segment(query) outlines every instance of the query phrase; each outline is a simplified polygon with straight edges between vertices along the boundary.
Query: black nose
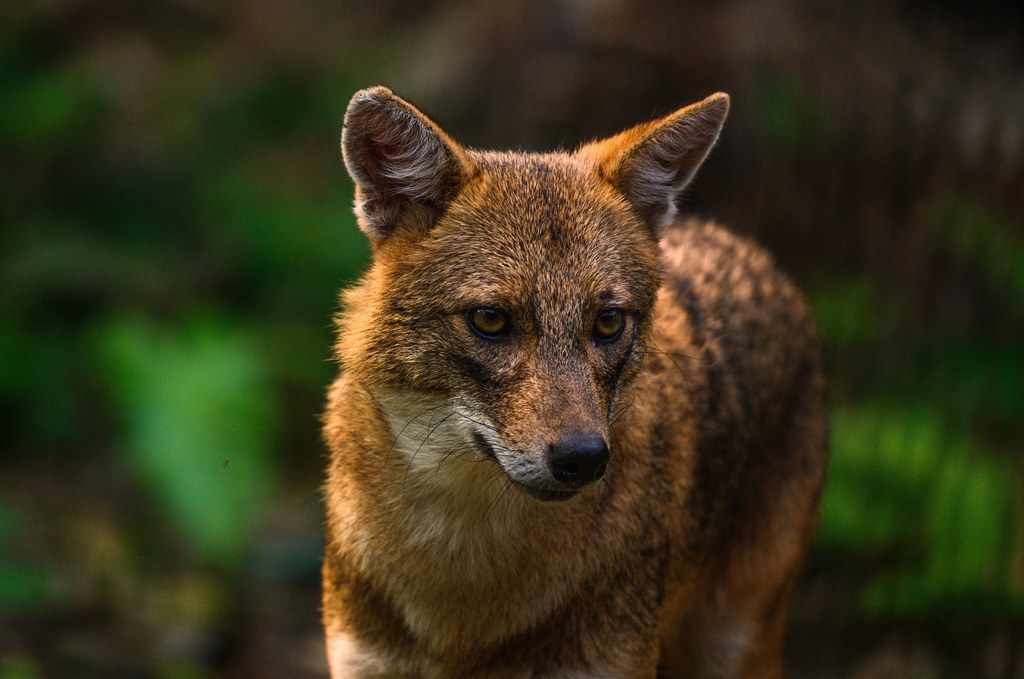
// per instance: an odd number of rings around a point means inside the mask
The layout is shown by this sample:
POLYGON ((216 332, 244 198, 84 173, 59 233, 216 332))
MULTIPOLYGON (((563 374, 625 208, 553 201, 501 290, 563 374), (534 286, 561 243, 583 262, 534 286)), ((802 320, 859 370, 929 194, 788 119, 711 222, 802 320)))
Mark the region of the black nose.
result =
POLYGON ((599 434, 574 432, 562 438, 559 442, 549 445, 547 453, 547 461, 552 474, 557 481, 576 487, 581 487, 601 479, 607 467, 609 459, 609 452, 606 442, 599 434))

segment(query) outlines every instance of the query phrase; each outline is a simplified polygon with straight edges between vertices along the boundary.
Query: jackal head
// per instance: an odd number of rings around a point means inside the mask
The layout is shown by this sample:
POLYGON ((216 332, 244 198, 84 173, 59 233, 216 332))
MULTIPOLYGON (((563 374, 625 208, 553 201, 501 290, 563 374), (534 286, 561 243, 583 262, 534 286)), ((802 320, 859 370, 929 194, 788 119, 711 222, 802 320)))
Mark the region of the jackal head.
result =
POLYGON ((692 177, 717 138, 728 109, 728 96, 719 93, 670 115, 576 150, 549 154, 481 152, 461 147, 420 111, 384 87, 358 91, 348 107, 342 137, 343 158, 356 184, 357 221, 373 245, 373 264, 360 285, 346 294, 338 352, 345 373, 365 385, 384 411, 398 440, 411 424, 419 434, 406 452, 432 469, 440 467, 438 456, 457 455, 495 461, 513 483, 532 497, 543 500, 567 499, 601 479, 616 453, 608 432, 622 405, 618 396, 639 370, 662 272, 658 238, 674 214, 674 199, 692 177))

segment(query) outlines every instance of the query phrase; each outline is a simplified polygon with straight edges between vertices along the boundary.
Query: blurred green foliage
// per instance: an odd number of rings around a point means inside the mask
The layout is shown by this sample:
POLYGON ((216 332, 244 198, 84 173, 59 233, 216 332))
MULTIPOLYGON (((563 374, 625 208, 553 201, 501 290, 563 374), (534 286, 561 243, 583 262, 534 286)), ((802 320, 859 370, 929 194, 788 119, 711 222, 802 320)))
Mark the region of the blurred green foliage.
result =
POLYGON ((877 341, 882 330, 879 317, 880 309, 878 282, 865 278, 855 278, 841 279, 837 277, 815 290, 812 300, 821 341, 834 351, 854 350, 858 347, 868 346, 877 341))
POLYGON ((834 112, 830 111, 825 101, 793 74, 780 69, 768 69, 759 79, 752 112, 763 138, 776 153, 789 156, 810 155, 825 151, 835 139, 836 132, 833 128, 834 112))
MULTIPOLYGON (((885 286, 879 279, 834 277, 815 286, 811 296, 824 346, 835 399, 831 420, 831 461, 816 547, 817 556, 832 569, 851 568, 850 577, 862 583, 858 612, 872 619, 907 620, 935 623, 956 612, 959 620, 1024 619, 1024 479, 1019 458, 1024 407, 1024 355, 1018 342, 977 331, 944 328, 939 321, 926 328, 909 312, 912 291, 885 286)), ((973 265, 980 264, 979 251, 959 251, 973 265)), ((996 271, 983 268, 986 280, 1002 280, 996 271)), ((991 228, 1010 228, 992 220, 983 222, 991 228)))
POLYGON ((163 509, 178 529, 196 549, 198 562, 229 568, 238 564, 251 538, 261 509, 267 506, 274 476, 272 453, 279 437, 278 407, 272 398, 265 351, 252 334, 216 318, 189 318, 179 327, 167 328, 130 319, 117 319, 97 331, 104 368, 118 409, 123 418, 128 455, 139 476, 153 494, 155 505, 163 509))
POLYGON ((36 664, 28 658, 18 657, 6 657, 0 659, 0 679, 36 679, 42 675, 36 668, 36 664))
POLYGON ((23 62, 9 61, 12 57, 25 57, 24 53, 16 53, 17 47, 9 42, 0 48, 4 68, 0 68, 0 87, 5 94, 5 105, 0 112, 0 137, 19 151, 31 153, 46 153, 65 143, 75 135, 87 132, 88 123, 100 112, 100 93, 88 77, 78 69, 58 66, 49 68, 23 62))
POLYGON ((30 517, 23 511, 5 502, 0 497, 0 610, 11 611, 24 611, 39 605, 53 603, 57 597, 56 577, 49 569, 22 559, 13 558, 4 555, 15 552, 11 547, 23 538, 30 525, 30 517))
POLYGON ((919 404, 877 402, 837 407, 832 416, 832 459, 829 489, 823 500, 819 550, 849 563, 876 564, 879 570, 861 596, 862 609, 874 616, 906 616, 934 620, 953 612, 976 618, 1024 614, 1024 572, 1019 561, 1024 549, 1024 507, 1012 466, 977 442, 951 431, 932 408, 919 404))
POLYGON ((1009 305, 1009 311, 1019 319, 1024 319, 1024 231, 1006 217, 967 196, 950 196, 936 202, 929 216, 933 237, 963 263, 976 268, 978 272, 1009 305))
MULTIPOLYGON (((200 42, 177 47, 166 40, 99 39, 94 50, 51 49, 60 26, 42 7, 19 9, 0 33, 0 223, 0 407, 5 412, 3 461, 31 483, 23 490, 14 481, 0 486, 0 636, 27 655, 2 657, 0 677, 39 677, 36 650, 44 648, 46 675, 129 676, 140 667, 167 677, 208 676, 210 646, 231 647, 231 630, 248 623, 240 591, 254 577, 314 582, 319 560, 316 496, 322 462, 316 417, 334 368, 329 358, 337 291, 364 267, 369 250, 351 215, 352 186, 344 172, 337 143, 344 106, 357 86, 344 67, 311 72, 257 58, 230 66, 200 42), (298 473, 311 517, 289 540, 266 536, 282 497, 298 473), (67 622, 96 632, 92 639, 64 641, 67 622), (112 644, 143 649, 137 657, 103 651, 112 644), (35 488, 48 495, 25 503, 35 488)), ((140 28, 151 37, 164 29, 140 28)))

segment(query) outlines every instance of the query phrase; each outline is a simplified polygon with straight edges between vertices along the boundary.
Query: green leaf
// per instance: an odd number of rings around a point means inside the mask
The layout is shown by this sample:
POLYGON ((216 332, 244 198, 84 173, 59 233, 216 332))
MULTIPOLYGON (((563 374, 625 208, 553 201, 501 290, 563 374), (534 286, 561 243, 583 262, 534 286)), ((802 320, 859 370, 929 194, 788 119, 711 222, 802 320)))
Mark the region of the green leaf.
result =
POLYGON ((31 564, 0 559, 0 610, 9 611, 23 611, 39 609, 42 604, 52 601, 56 595, 55 583, 51 573, 31 564))
POLYGON ((867 345, 877 341, 885 325, 881 322, 884 309, 881 301, 882 297, 874 282, 867 278, 852 278, 833 281, 812 291, 810 297, 820 335, 824 344, 831 348, 845 348, 867 345))
POLYGON ((0 679, 36 679, 42 676, 34 662, 29 659, 17 655, 0 658, 0 679))
POLYGON ((115 319, 100 327, 98 345, 113 395, 123 413, 128 441, 126 453, 140 479, 202 559, 225 568, 234 568, 248 544, 273 487, 272 447, 277 435, 276 407, 270 392, 261 348, 252 335, 206 318, 196 316, 177 328, 135 319, 115 319))
POLYGON ((829 484, 823 498, 818 550, 837 558, 855 558, 858 563, 875 561, 884 567, 864 590, 860 605, 868 615, 906 617, 936 615, 968 603, 968 608, 984 614, 1017 616, 1024 613, 1024 592, 1013 568, 1024 556, 1020 536, 1024 528, 1024 514, 1018 499, 1022 485, 1019 473, 999 455, 986 449, 961 432, 951 431, 932 409, 916 404, 880 403, 836 408, 832 418, 832 465, 829 484))
POLYGON ((85 124, 90 121, 98 110, 99 94, 89 77, 68 68, 16 76, 9 75, 0 81, 0 90, 4 103, 0 110, 0 140, 26 150, 43 151, 65 142, 84 129, 85 124))

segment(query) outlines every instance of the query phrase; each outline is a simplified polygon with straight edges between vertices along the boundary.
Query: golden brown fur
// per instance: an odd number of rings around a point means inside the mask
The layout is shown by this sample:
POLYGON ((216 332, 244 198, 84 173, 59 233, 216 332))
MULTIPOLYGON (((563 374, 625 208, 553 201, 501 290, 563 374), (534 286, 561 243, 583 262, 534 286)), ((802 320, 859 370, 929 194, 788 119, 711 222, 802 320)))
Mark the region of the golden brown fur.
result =
POLYGON ((358 286, 345 293, 337 350, 342 372, 330 391, 324 430, 329 450, 323 616, 334 677, 655 677, 778 677, 781 673, 781 641, 788 596, 814 527, 826 453, 823 387, 813 323, 798 292, 758 247, 712 224, 672 219, 674 198, 692 176, 717 137, 729 100, 722 94, 569 155, 478 152, 461 148, 420 112, 382 87, 357 93, 347 115, 342 149, 357 184, 357 214, 374 247, 374 263, 358 286), (606 440, 611 460, 599 482, 568 489, 554 481, 544 460, 552 444, 579 430, 606 440), (513 320, 508 336, 484 340, 467 327, 467 309, 499 307, 513 320), (620 340, 599 342, 591 331, 597 313, 620 308, 626 320, 620 340))

